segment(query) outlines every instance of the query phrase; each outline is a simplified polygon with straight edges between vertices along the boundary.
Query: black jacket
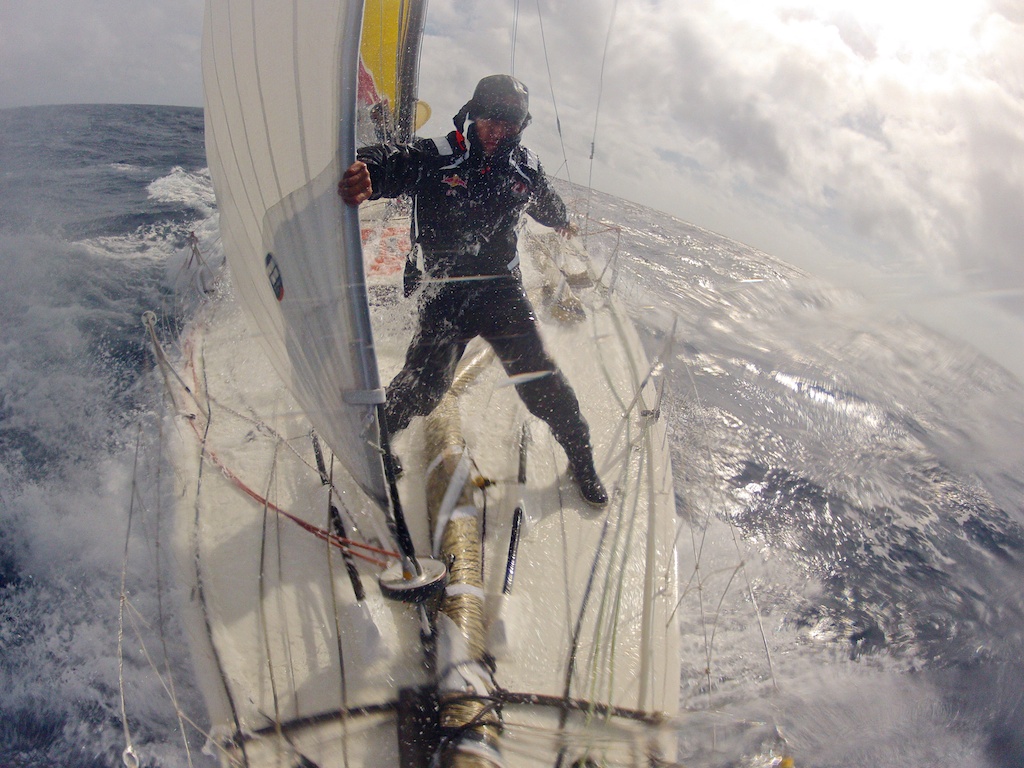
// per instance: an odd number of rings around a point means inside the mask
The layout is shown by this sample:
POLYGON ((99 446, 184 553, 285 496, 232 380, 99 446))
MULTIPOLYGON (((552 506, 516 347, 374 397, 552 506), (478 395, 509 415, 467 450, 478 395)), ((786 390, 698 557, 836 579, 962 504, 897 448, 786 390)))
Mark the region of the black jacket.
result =
POLYGON ((548 181, 535 154, 514 140, 487 157, 474 145, 475 129, 470 123, 467 142, 457 130, 437 139, 420 139, 406 145, 378 145, 361 148, 356 155, 369 166, 374 198, 408 195, 413 196, 412 241, 421 245, 426 273, 435 277, 519 274, 516 229, 523 211, 545 226, 558 227, 568 224, 565 205, 548 181))

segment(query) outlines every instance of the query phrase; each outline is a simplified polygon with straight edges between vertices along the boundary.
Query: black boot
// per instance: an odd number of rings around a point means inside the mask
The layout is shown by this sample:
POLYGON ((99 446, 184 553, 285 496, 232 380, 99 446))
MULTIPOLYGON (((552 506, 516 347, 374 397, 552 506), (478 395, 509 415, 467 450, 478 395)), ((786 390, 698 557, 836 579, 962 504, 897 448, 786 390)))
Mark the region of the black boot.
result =
POLYGON ((570 471, 578 486, 582 497, 589 503, 596 507, 604 507, 608 502, 609 498, 605 488, 598 475, 594 466, 592 452, 589 445, 584 450, 574 451, 574 455, 570 453, 569 458, 570 471))
POLYGON ((593 451, 588 427, 577 407, 569 412, 574 414, 576 418, 549 421, 549 425, 556 440, 562 447, 568 459, 570 473, 575 480, 582 496, 587 502, 597 507, 603 507, 608 503, 609 497, 595 469, 593 457, 593 451))

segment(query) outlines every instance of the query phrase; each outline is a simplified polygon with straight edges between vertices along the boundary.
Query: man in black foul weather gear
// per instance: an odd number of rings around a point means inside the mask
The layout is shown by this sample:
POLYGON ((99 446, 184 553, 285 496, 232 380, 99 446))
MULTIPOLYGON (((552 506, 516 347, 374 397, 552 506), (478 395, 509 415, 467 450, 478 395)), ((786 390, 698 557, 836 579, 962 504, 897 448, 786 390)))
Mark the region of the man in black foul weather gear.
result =
MULTIPOLYGON (((412 240, 420 249, 427 282, 419 302, 419 328, 406 354, 405 365, 387 388, 386 417, 390 432, 404 430, 414 416, 430 414, 451 385, 457 364, 470 340, 480 335, 492 346, 510 377, 523 377, 515 388, 530 412, 547 423, 569 458, 570 469, 585 499, 595 505, 606 505, 608 496, 596 472, 588 427, 571 386, 543 348, 532 306, 523 287, 519 265, 516 228, 523 213, 567 236, 575 234, 562 199, 551 187, 535 154, 519 144, 522 131, 530 121, 527 88, 508 75, 493 75, 480 80, 471 99, 454 118, 456 130, 441 138, 363 147, 339 184, 339 193, 350 206, 371 199, 409 194, 413 197, 412 240)), ((412 258, 406 265, 405 294, 412 294, 422 275, 412 258)))

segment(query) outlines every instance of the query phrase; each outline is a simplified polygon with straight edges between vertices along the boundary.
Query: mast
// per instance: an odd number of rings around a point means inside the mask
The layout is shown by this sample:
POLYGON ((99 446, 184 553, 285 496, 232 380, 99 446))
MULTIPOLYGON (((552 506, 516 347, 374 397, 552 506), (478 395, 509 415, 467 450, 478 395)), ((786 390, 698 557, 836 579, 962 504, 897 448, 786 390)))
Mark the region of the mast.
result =
POLYGON ((426 14, 426 0, 402 0, 400 28, 404 30, 404 39, 399 46, 397 60, 398 80, 399 84, 395 109, 395 139, 400 142, 407 142, 412 139, 415 129, 415 120, 418 98, 419 68, 422 38, 426 14))

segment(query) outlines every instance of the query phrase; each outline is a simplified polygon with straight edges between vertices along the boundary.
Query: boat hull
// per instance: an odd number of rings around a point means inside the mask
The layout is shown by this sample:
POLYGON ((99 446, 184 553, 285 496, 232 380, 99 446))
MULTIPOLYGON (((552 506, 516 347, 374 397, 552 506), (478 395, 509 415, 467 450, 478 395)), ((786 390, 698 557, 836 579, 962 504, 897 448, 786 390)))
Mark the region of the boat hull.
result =
MULTIPOLYGON (((394 443, 405 469, 398 486, 418 554, 437 552, 445 518, 473 518, 481 548, 478 585, 460 590, 480 598, 479 637, 466 639, 438 613, 442 636, 424 644, 420 608, 383 598, 377 583, 381 567, 364 559, 350 560, 360 579, 356 587, 341 551, 315 533, 331 530, 331 506, 338 511, 348 538, 393 551, 385 518, 324 448, 320 467, 310 425, 271 369, 229 291, 200 315, 187 337, 181 373, 189 391, 180 390, 171 446, 179 484, 177 539, 179 573, 189 595, 185 611, 197 672, 208 706, 213 738, 225 765, 293 766, 300 755, 317 766, 410 765, 453 735, 436 731, 435 703, 452 695, 449 671, 467 657, 481 664, 483 681, 472 692, 498 724, 497 748, 506 765, 568 765, 588 757, 603 765, 648 765, 674 759, 673 733, 667 724, 679 709, 679 641, 674 612, 678 599, 674 496, 665 430, 657 415, 657 394, 636 332, 613 296, 590 274, 591 286, 568 292, 566 263, 587 264, 580 250, 552 260, 558 242, 532 230, 523 237, 525 281, 536 305, 546 347, 574 387, 591 428, 597 467, 613 498, 604 510, 585 503, 567 472, 566 457, 543 423, 529 416, 498 362, 488 359, 485 343, 466 351, 476 366, 444 415, 449 442, 439 446, 427 419, 417 419, 394 443), (470 471, 456 513, 428 511, 432 486, 461 482, 470 471), (528 432, 524 483, 519 475, 524 422, 528 432), (509 567, 513 528, 517 528, 514 567, 509 567), (462 649, 463 642, 482 644, 483 654, 462 649)), ((373 316, 384 380, 399 369, 412 329, 413 303, 399 298, 396 270, 381 270, 373 316)), ((393 560, 371 549, 350 550, 374 560, 393 560)))

